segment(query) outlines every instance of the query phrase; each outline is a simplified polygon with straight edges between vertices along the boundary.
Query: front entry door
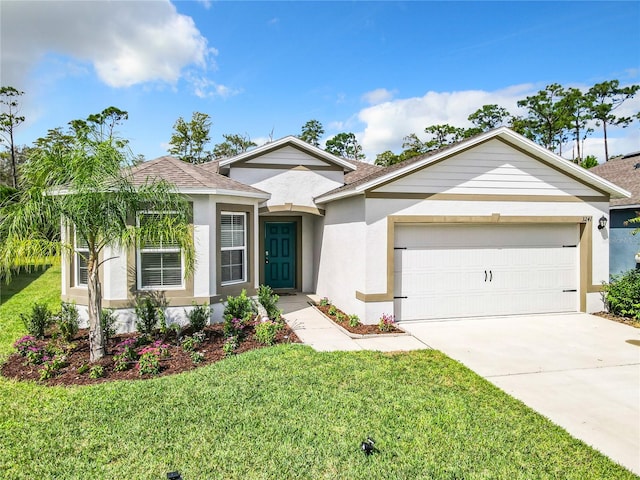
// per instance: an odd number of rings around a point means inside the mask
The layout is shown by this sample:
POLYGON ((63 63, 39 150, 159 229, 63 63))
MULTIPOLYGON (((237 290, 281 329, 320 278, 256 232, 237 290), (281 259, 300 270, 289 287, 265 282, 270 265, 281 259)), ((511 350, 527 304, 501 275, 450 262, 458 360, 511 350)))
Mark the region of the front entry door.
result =
POLYGON ((295 288, 296 268, 296 222, 265 222, 265 250, 264 254, 265 262, 265 284, 275 289, 290 288, 295 288))

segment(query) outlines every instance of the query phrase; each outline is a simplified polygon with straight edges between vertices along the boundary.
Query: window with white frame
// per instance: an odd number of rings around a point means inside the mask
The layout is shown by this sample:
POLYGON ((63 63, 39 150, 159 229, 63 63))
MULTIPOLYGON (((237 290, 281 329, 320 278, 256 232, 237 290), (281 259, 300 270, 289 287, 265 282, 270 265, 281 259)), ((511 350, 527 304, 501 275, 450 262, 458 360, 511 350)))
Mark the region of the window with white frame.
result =
POLYGON ((221 284, 225 284, 238 283, 246 281, 247 256, 246 241, 247 232, 246 227, 246 213, 234 212, 221 212, 220 238, 221 252, 221 284))
MULTIPOLYGON (((137 272, 138 288, 142 290, 167 289, 174 289, 183 288, 184 269, 182 252, 178 244, 162 240, 152 241, 148 239, 140 244, 137 250, 137 261, 138 267, 137 272)), ((166 215, 171 213, 155 212, 144 212, 137 215, 138 226, 143 226, 147 222, 160 215, 166 215)))
POLYGON ((87 242, 74 231, 74 242, 75 286, 85 287, 88 283, 88 265, 89 251, 87 242))

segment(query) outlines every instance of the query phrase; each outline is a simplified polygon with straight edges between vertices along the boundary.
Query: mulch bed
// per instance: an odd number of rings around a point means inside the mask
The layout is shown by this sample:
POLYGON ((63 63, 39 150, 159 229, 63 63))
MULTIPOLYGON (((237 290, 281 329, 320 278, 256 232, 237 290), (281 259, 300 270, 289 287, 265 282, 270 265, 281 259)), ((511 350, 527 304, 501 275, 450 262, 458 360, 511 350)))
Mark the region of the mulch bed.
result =
POLYGON ((339 321, 335 315, 330 315, 329 313, 330 305, 316 305, 316 308, 322 312, 327 317, 343 328, 351 333, 364 335, 377 334, 400 334, 405 332, 397 327, 391 326, 389 330, 384 332, 379 329, 377 324, 372 325, 370 324, 361 324, 355 327, 350 326, 349 323, 348 316, 339 309, 335 310, 344 316, 345 320, 339 321))
MULTIPOLYGON (((39 381, 42 366, 26 364, 26 358, 16 353, 12 354, 0 368, 0 372, 4 377, 20 380, 34 380, 46 385, 83 385, 100 383, 118 380, 139 380, 180 373, 213 363, 226 358, 222 348, 225 341, 222 324, 207 326, 204 330, 206 336, 204 342, 196 349, 205 356, 201 362, 194 364, 189 354, 176 344, 175 337, 166 342, 170 345, 169 349, 170 357, 160 359, 161 371, 156 375, 148 375, 140 376, 137 369, 133 366, 129 370, 121 371, 114 370, 113 349, 119 343, 128 338, 137 336, 137 334, 118 334, 109 343, 106 356, 91 366, 98 364, 103 366, 105 375, 101 378, 91 379, 88 372, 80 374, 77 368, 89 363, 89 353, 88 330, 80 330, 73 340, 74 347, 67 353, 67 365, 61 369, 55 377, 47 380, 39 381)), ((266 347, 253 338, 253 327, 245 327, 246 336, 235 351, 235 355, 252 350, 266 347)), ((287 325, 277 334, 275 343, 301 343, 295 333, 287 325)), ((37 342, 37 346, 43 346, 51 340, 50 336, 37 342)), ((187 331, 183 334, 191 334, 187 331)))
POLYGON ((635 328, 640 328, 640 321, 632 318, 615 315, 608 312, 600 312, 594 313, 594 315, 631 326, 635 328))

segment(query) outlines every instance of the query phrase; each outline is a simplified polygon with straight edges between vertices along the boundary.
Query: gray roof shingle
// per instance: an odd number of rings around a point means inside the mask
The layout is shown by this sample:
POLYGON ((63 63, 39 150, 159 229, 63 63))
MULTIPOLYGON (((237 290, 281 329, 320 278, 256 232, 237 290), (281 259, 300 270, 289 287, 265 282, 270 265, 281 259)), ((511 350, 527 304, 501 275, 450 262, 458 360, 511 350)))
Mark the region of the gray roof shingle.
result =
POLYGON ((217 173, 183 161, 171 156, 163 156, 136 166, 131 169, 134 184, 139 185, 143 184, 149 180, 165 180, 175 185, 180 190, 210 189, 215 190, 225 190, 258 194, 266 194, 266 192, 233 180, 217 173))
POLYGON ((622 199, 611 199, 611 206, 640 205, 640 153, 635 153, 619 158, 615 158, 611 159, 607 162, 600 164, 590 169, 591 172, 627 190, 631 193, 631 197, 622 199))

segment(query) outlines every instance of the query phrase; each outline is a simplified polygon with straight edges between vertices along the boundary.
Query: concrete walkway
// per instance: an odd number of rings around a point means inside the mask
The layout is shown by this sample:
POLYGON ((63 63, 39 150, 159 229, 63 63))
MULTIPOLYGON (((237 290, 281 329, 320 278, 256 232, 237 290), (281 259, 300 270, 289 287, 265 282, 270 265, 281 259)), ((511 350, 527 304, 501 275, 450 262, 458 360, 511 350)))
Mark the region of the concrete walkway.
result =
POLYGON ((384 336, 361 338, 352 338, 308 303, 319 301, 319 297, 313 295, 297 294, 280 297, 278 305, 283 311, 284 317, 288 324, 295 332, 301 341, 318 351, 354 351, 358 350, 393 351, 404 351, 424 349, 430 348, 411 334, 396 336, 384 336))
POLYGON ((587 314, 537 315, 439 321, 405 322, 401 326, 409 335, 368 338, 351 338, 308 303, 320 299, 314 295, 297 294, 280 298, 279 305, 283 310, 286 321, 304 343, 319 351, 354 351, 358 350, 401 351, 435 348, 456 360, 565 429, 575 437, 587 443, 640 476, 640 345, 640 330, 587 314))

